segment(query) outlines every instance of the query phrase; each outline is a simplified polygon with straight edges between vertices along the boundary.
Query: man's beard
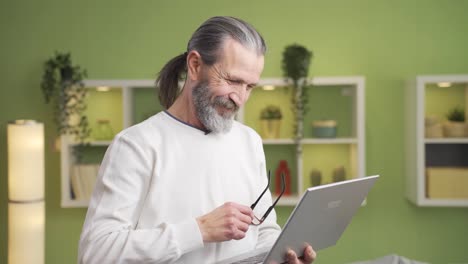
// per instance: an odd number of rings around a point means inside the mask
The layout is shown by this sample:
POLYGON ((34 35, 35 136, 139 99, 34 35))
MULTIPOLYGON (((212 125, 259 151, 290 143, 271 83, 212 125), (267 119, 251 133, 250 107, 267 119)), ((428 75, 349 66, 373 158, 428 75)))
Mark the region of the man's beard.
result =
POLYGON ((222 96, 215 97, 211 102, 212 94, 210 88, 207 82, 201 82, 195 86, 192 93, 195 110, 198 118, 208 131, 215 133, 228 133, 232 127, 233 120, 239 108, 232 100, 226 97, 220 97, 222 96), (221 108, 221 112, 220 114, 216 108, 221 108))

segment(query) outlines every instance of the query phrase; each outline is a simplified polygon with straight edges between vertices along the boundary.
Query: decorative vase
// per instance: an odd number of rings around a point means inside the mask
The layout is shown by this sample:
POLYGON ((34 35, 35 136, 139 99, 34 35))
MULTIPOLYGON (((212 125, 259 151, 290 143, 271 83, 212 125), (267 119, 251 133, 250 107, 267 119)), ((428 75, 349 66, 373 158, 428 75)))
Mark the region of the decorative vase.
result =
POLYGON ((317 186, 321 185, 322 181, 322 175, 320 171, 316 169, 311 170, 310 179, 312 186, 317 186))
POLYGON ((333 182, 337 182, 344 181, 346 178, 346 174, 344 166, 339 166, 333 170, 333 174, 332 176, 333 182))
POLYGON ((456 122, 450 121, 444 124, 444 135, 447 137, 465 137, 467 134, 467 124, 463 122, 456 122))
POLYGON ((108 119, 100 119, 98 120, 97 121, 96 130, 94 134, 94 138, 97 140, 110 140, 114 137, 114 133, 112 128, 108 119))
POLYGON ((61 150, 61 144, 62 146, 61 138, 62 137, 58 136, 53 140, 53 150, 56 152, 60 152, 61 150))
POLYGON ((263 138, 268 139, 272 139, 279 138, 280 132, 281 123, 281 119, 262 119, 261 122, 261 129, 263 138))
POLYGON ((444 137, 443 128, 442 124, 433 124, 435 125, 425 126, 425 137, 428 138, 440 138, 444 137))
POLYGON ((425 118, 425 137, 428 138, 440 138, 444 137, 443 128, 442 124, 440 123, 438 118, 434 116, 428 116, 426 117, 425 118))
POLYGON ((319 121, 314 121, 312 124, 314 137, 323 138, 335 138, 337 133, 337 122, 334 120, 321 120, 319 121))
POLYGON ((285 190, 284 195, 291 195, 291 188, 290 184, 291 180, 290 171, 286 160, 280 160, 279 164, 275 172, 275 192, 273 192, 277 195, 281 195, 281 189, 282 184, 281 175, 284 174, 285 180, 285 190))

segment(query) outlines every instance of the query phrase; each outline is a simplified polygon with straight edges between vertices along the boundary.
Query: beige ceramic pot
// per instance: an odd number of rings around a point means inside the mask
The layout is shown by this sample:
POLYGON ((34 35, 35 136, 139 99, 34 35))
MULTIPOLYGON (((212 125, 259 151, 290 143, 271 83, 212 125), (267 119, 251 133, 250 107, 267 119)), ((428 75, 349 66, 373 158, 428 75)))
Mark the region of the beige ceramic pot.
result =
POLYGON ((445 137, 465 137, 467 134, 467 124, 464 122, 450 122, 450 121, 444 124, 444 133, 445 137))
POLYGON ((425 128, 425 137, 428 138, 440 138, 444 137, 443 128, 442 124, 438 123, 436 124, 430 125, 426 125, 425 128))
POLYGON ((280 134, 281 120, 279 119, 265 119, 261 120, 261 125, 262 137, 266 139, 274 139, 279 138, 280 134))

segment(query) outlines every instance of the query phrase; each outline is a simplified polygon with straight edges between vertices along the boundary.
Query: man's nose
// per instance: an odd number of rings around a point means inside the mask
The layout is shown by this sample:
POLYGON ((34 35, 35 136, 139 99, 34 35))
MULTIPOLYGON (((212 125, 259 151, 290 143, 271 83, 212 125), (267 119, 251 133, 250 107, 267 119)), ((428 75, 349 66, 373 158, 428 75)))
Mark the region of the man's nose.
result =
POLYGON ((247 100, 248 98, 247 86, 241 85, 243 86, 241 86, 230 93, 229 98, 239 107, 243 106, 247 100))

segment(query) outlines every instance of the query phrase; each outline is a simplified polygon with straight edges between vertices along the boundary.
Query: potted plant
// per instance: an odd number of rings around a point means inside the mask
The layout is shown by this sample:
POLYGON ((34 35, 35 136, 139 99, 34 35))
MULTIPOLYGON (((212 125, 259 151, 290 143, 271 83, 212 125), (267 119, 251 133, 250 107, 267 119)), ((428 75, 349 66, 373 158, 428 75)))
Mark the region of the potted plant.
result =
POLYGON ((282 68, 283 69, 284 77, 291 80, 293 85, 293 91, 291 100, 292 102, 292 109, 295 117, 294 124, 294 136, 296 143, 303 138, 303 127, 302 123, 304 116, 307 111, 306 102, 307 104, 307 90, 303 88, 307 85, 307 79, 310 63, 313 56, 312 52, 303 46, 297 44, 293 44, 286 47, 283 53, 282 68))
POLYGON ((265 138, 279 138, 280 130, 282 115, 280 108, 277 106, 271 105, 269 105, 263 109, 262 110, 260 115, 262 136, 265 138))
POLYGON ((44 65, 44 71, 41 84, 41 87, 46 103, 51 103, 53 107, 53 117, 56 124, 59 135, 71 135, 81 146, 84 145, 85 139, 89 137, 91 131, 89 127, 88 120, 84 112, 86 108, 86 102, 85 100, 87 92, 83 82, 84 77, 86 77, 86 71, 77 66, 72 64, 70 53, 62 53, 56 52, 54 56, 47 60, 44 65))
POLYGON ((448 112, 446 116, 448 121, 444 124, 444 133, 446 137, 465 137, 467 128, 465 121, 465 113, 462 107, 454 107, 448 112))

